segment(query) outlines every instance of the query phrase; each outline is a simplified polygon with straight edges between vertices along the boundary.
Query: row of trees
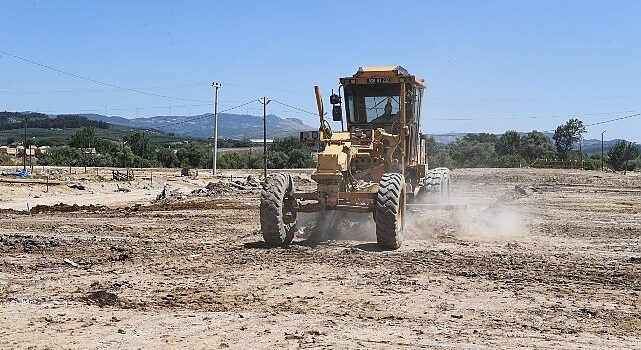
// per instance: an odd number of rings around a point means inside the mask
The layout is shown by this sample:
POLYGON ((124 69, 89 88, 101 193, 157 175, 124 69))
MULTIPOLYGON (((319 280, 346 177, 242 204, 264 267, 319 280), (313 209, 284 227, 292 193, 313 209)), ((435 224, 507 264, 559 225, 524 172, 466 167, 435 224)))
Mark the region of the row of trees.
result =
POLYGON ((442 148, 437 147, 433 138, 428 140, 428 154, 435 155, 430 157, 431 166, 445 166, 450 168, 467 167, 512 167, 519 166, 522 161, 531 162, 538 158, 554 158, 555 150, 551 140, 541 132, 533 131, 524 136, 514 131, 509 131, 500 136, 486 133, 474 134, 468 134, 462 138, 455 141, 442 148))
POLYGON ((105 129, 109 128, 109 124, 105 122, 90 120, 84 116, 76 115, 59 115, 55 118, 51 118, 45 114, 39 113, 28 113, 8 112, 0 112, 0 130, 7 130, 20 128, 24 128, 26 122, 29 128, 43 128, 47 129, 56 128, 79 128, 88 126, 98 128, 105 129))
MULTIPOLYGON (((133 132, 124 137, 121 142, 98 138, 93 127, 89 126, 76 131, 69 139, 66 146, 53 147, 45 154, 39 157, 38 163, 42 165, 81 166, 147 167, 168 167, 210 168, 213 162, 212 145, 204 142, 196 141, 178 145, 173 148, 160 146, 151 142, 148 133, 141 131, 133 132), (92 154, 88 151, 95 148, 96 153, 92 154)), ((312 154, 297 138, 291 137, 277 140, 268 148, 267 156, 268 168, 302 168, 314 166, 312 154)), ((263 154, 245 152, 219 154, 217 165, 220 169, 233 168, 263 168, 263 154)), ((247 141, 226 140, 219 142, 219 146, 226 146, 245 147, 252 144, 247 141)))
MULTIPOLYGON (((466 167, 516 167, 526 164, 530 164, 537 159, 582 160, 586 168, 599 169, 601 162, 601 154, 584 155, 575 147, 585 129, 583 123, 575 118, 557 127, 551 139, 541 132, 535 130, 524 135, 514 131, 508 131, 501 135, 484 133, 468 134, 462 138, 440 147, 433 138, 427 139, 427 149, 431 167, 444 166, 451 168, 466 167)), ((169 167, 211 168, 212 162, 212 144, 197 141, 176 145, 172 148, 156 144, 151 141, 148 133, 139 130, 126 135, 120 142, 97 137, 93 126, 87 126, 73 133, 65 146, 50 148, 48 153, 39 157, 38 164, 46 165, 77 166, 154 167, 169 167), (86 150, 95 148, 96 153, 92 154, 86 150)), ((272 168, 306 168, 315 166, 311 151, 294 136, 274 141, 267 149, 267 167, 272 168)), ((604 161, 608 166, 616 170, 631 170, 641 165, 639 148, 633 144, 625 141, 620 141, 609 150, 604 161)), ((217 166, 221 169, 238 168, 263 168, 262 148, 257 152, 239 152, 219 154, 217 166)), ((221 140, 218 147, 246 147, 251 145, 249 141, 221 140)))
MULTIPOLYGON (((443 147, 438 147, 434 139, 428 139, 427 148, 431 166, 445 166, 450 168, 465 167, 513 167, 530 164, 537 159, 556 159, 564 161, 583 161, 586 168, 591 169, 600 168, 601 154, 585 155, 575 148, 585 130, 583 123, 577 119, 572 119, 556 128, 552 140, 541 132, 535 130, 523 136, 515 131, 508 131, 499 136, 485 133, 473 134, 468 134, 462 138, 443 147)), ((639 148, 630 142, 620 141, 609 150, 603 162, 615 170, 633 169, 641 164, 639 157, 639 148)))

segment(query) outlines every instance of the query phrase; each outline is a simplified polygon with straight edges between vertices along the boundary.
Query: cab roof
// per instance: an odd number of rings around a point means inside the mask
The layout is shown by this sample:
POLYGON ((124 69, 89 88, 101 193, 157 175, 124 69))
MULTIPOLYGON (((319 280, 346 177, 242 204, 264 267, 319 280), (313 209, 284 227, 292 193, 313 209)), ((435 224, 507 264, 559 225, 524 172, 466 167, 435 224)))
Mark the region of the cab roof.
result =
POLYGON ((366 66, 364 67, 359 67, 359 68, 356 74, 354 74, 354 77, 358 77, 364 73, 377 72, 389 72, 394 73, 397 75, 410 76, 406 69, 401 66, 366 66))
MULTIPOLYGON (((425 80, 417 76, 412 75, 403 67, 399 65, 389 65, 385 66, 365 66, 359 67, 358 71, 351 77, 341 78, 341 83, 348 83, 350 81, 353 85, 354 81, 349 78, 360 78, 356 80, 377 77, 389 77, 393 79, 397 83, 400 77, 405 77, 410 79, 404 81, 412 82, 425 89, 426 85, 425 80)), ((402 82, 404 79, 400 79, 402 82)))

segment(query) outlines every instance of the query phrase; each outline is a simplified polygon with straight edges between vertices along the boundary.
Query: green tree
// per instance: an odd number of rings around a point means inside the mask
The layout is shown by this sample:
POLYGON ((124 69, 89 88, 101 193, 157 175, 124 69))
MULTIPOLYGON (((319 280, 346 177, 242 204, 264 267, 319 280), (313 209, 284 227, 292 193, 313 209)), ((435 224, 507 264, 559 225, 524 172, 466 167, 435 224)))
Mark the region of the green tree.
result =
POLYGON ((256 169, 263 168, 263 160, 262 156, 254 155, 250 154, 246 156, 248 157, 247 163, 247 167, 251 169, 256 169))
POLYGON ((14 157, 5 154, 1 154, 3 155, 0 155, 0 165, 11 165, 14 157))
POLYGON ((259 156, 242 153, 225 153, 218 157, 218 167, 222 169, 245 169, 250 168, 254 169, 262 167, 262 162, 259 156))
POLYGON ((38 164, 43 165, 70 166, 80 166, 83 158, 83 153, 78 149, 73 147, 63 146, 49 148, 46 154, 41 155, 38 159, 38 164))
POLYGON ((169 148, 161 148, 157 151, 156 158, 161 165, 166 168, 171 168, 176 167, 180 165, 178 158, 175 151, 169 148))
POLYGON ((483 143, 494 143, 498 140, 495 134, 485 133, 468 133, 470 134, 466 134, 463 138, 464 141, 473 141, 483 143))
POLYGON ((176 155, 181 166, 200 167, 204 168, 208 166, 212 161, 212 157, 210 149, 205 145, 194 142, 191 142, 184 147, 179 149, 176 153, 176 155))
POLYGON ((539 158, 544 159, 553 157, 555 152, 554 145, 550 139, 546 135, 539 131, 533 130, 521 139, 520 154, 523 159, 530 163, 539 158))
POLYGON ((121 145, 121 148, 114 148, 114 154, 113 152, 112 157, 114 164, 114 166, 119 167, 132 167, 136 165, 134 162, 134 155, 131 149, 128 145, 121 145))
POLYGON ((134 155, 145 158, 152 159, 154 154, 153 149, 154 147, 151 143, 149 137, 145 132, 138 131, 130 134, 124 137, 124 139, 130 147, 134 155))
POLYGON ((296 137, 285 137, 287 138, 277 139, 268 147, 268 151, 275 152, 279 152, 277 151, 283 152, 287 154, 294 149, 305 148, 304 144, 296 137))
POLYGON ((428 154, 428 165, 431 170, 431 168, 446 167, 452 169, 456 168, 457 166, 456 162, 452 158, 449 153, 446 149, 441 149, 432 154, 428 154))
POLYGON ((121 146, 121 142, 116 142, 111 140, 98 138, 95 138, 94 142, 95 146, 92 143, 92 147, 96 147, 96 152, 104 154, 108 154, 112 153, 112 150, 116 148, 120 148, 121 146))
POLYGON ((110 166, 114 163, 110 155, 106 154, 92 154, 82 153, 76 164, 77 166, 94 167, 103 167, 110 166))
POLYGON ((574 144, 580 140, 581 134, 586 132, 585 126, 581 120, 577 119, 571 119, 563 125, 559 125, 555 131, 553 137, 557 151, 560 157, 564 160, 568 159, 569 152, 574 144))
POLYGON ((247 156, 242 154, 234 153, 225 153, 218 157, 217 166, 222 169, 243 169, 247 168, 247 156))
POLYGON ((91 126, 87 126, 79 130, 78 130, 72 134, 68 143, 70 147, 81 148, 88 148, 96 146, 96 140, 95 129, 91 126))
POLYGON ((268 155, 268 167, 274 169, 278 169, 287 168, 288 160, 288 155, 284 152, 280 151, 276 151, 274 152, 270 152, 268 155))
POLYGON ((290 168, 307 168, 314 167, 315 164, 311 155, 309 151, 305 149, 298 148, 291 151, 288 156, 287 166, 290 168))
POLYGON ((436 141, 434 137, 432 136, 428 136, 430 137, 425 138, 425 150, 427 155, 430 156, 436 155, 438 150, 438 146, 436 141))
POLYGON ((305 168, 314 166, 314 160, 311 152, 297 137, 289 137, 275 140, 268 148, 268 166, 271 168, 305 168))
MULTIPOLYGON (((493 142, 478 142, 479 138, 471 137, 469 138, 465 137, 463 138, 451 143, 447 146, 447 150, 450 156, 456 163, 457 167, 491 167, 496 165, 497 156, 493 142)), ((482 140, 489 140, 492 138, 483 137, 482 140)))
POLYGON ((498 156, 520 156, 521 137, 515 130, 509 130, 499 137, 495 144, 495 151, 498 156))
POLYGON ((629 161, 638 157, 640 152, 638 147, 632 143, 623 140, 619 140, 607 153, 608 157, 608 162, 613 168, 613 169, 618 171, 623 170, 625 174, 628 169, 629 161))

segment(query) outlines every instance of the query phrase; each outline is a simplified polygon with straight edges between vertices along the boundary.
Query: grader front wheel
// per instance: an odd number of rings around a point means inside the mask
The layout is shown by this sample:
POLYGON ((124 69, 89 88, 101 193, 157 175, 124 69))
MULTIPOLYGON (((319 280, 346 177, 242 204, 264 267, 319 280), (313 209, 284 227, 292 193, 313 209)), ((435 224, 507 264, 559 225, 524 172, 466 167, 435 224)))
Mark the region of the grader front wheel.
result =
POLYGON ((293 238, 295 227, 295 213, 292 212, 294 198, 293 197, 295 190, 292 178, 289 174, 276 173, 267 177, 261 195, 260 216, 261 232, 266 243, 274 245, 286 245, 290 244, 293 238))
POLYGON ((403 175, 396 173, 385 173, 381 178, 375 203, 374 214, 376 229, 377 242, 380 247, 384 249, 398 249, 401 245, 403 241, 404 218, 405 210, 405 183, 403 175))

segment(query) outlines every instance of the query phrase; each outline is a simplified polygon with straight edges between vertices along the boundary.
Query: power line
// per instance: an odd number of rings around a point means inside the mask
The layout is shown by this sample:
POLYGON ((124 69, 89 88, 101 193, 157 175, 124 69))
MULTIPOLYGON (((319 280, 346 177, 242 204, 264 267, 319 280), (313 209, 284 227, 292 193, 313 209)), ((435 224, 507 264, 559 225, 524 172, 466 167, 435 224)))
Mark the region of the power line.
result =
MULTIPOLYGON (((588 124, 584 124, 585 127, 593 126, 598 125, 604 124, 616 121, 623 120, 639 116, 641 115, 641 113, 638 113, 634 114, 622 117, 606 120, 592 123, 588 124)), ((553 132, 556 130, 544 130, 547 132, 553 132)))
POLYGON ((226 85, 238 87, 247 88, 256 90, 267 91, 289 92, 297 92, 300 90, 291 89, 275 88, 272 86, 266 86, 250 85, 242 84, 230 83, 226 83, 226 85))
MULTIPOLYGON (((206 103, 204 104, 199 104, 179 105, 153 106, 141 107, 119 108, 107 108, 108 111, 120 111, 137 110, 154 109, 158 109, 179 108, 189 108, 207 106, 212 106, 214 103, 206 103)), ((226 100, 224 101, 219 101, 219 103, 223 103, 228 104, 232 102, 242 102, 246 100, 226 100)), ((80 112, 104 111, 104 109, 81 109, 80 112)))
POLYGON ((629 110, 627 111, 610 112, 592 113, 578 113, 566 115, 535 116, 523 117, 488 117, 478 118, 464 117, 442 118, 430 118, 428 114, 427 119, 433 121, 472 121, 495 120, 510 120, 533 119, 545 119, 560 118, 591 116, 608 115, 626 113, 635 113, 639 111, 629 110))
MULTIPOLYGON (((51 110, 39 108, 38 111, 43 113, 55 115, 68 114, 73 114, 97 112, 112 111, 135 111, 157 109, 181 108, 190 109, 196 107, 213 106, 213 103, 203 103, 201 104, 172 105, 158 106, 132 107, 126 108, 114 108, 114 107, 103 109, 105 108, 97 109, 80 109, 75 112, 58 112, 51 110)), ((229 105, 233 102, 242 102, 247 100, 224 100, 218 102, 229 105)), ((235 109, 236 107, 232 107, 235 109)))
POLYGON ((496 117, 474 118, 425 118, 431 121, 473 121, 494 120, 509 120, 532 119, 540 119, 561 118, 565 118, 568 116, 543 116, 541 117, 496 117))
POLYGON ((247 105, 256 101, 253 99, 242 104, 229 108, 222 110, 218 113, 223 113, 239 108, 247 105))
POLYGON ((146 95, 165 98, 185 101, 198 102, 210 102, 204 100, 188 99, 153 93, 109 83, 90 78, 83 75, 69 72, 32 60, 5 51, 0 49, 0 53, 1 53, 19 60, 50 70, 66 75, 95 83, 114 88, 146 95))
MULTIPOLYGON (((49 90, 31 91, 9 90, 0 90, 0 94, 9 94, 26 95, 30 95, 60 93, 99 93, 118 91, 121 89, 84 89, 80 90, 76 89, 70 90, 49 90)), ((134 87, 131 89, 137 89, 141 90, 150 89, 158 89, 169 88, 182 87, 203 86, 203 83, 192 83, 188 84, 176 84, 156 86, 142 87, 134 87)))
POLYGON ((636 113, 638 114, 634 114, 623 117, 616 118, 608 120, 587 124, 584 126, 593 126, 607 123, 615 121, 627 119, 635 117, 641 115, 641 113, 636 113))
POLYGON ((318 114, 319 113, 315 113, 304 110, 290 105, 279 101, 274 99, 272 99, 270 100, 276 103, 287 107, 298 111, 306 113, 312 115, 317 116, 318 114))
MULTIPOLYGON (((204 106, 210 106, 213 104, 209 103, 210 104, 200 104, 182 105, 160 106, 135 107, 127 108, 107 108, 106 111, 122 111, 137 110, 154 109, 158 109, 179 108, 188 108, 204 106)), ((81 109, 80 112, 97 112, 104 111, 104 109, 81 109)))

